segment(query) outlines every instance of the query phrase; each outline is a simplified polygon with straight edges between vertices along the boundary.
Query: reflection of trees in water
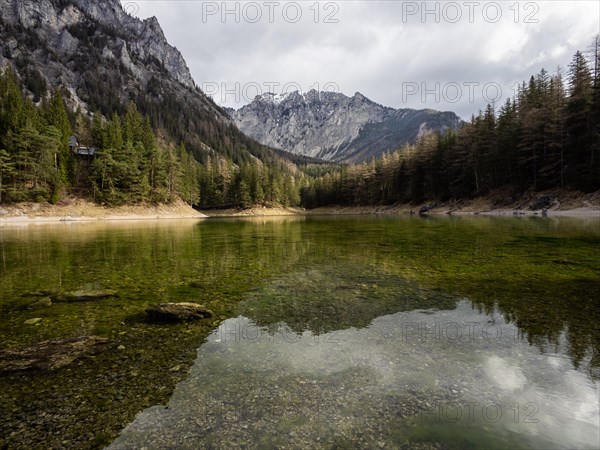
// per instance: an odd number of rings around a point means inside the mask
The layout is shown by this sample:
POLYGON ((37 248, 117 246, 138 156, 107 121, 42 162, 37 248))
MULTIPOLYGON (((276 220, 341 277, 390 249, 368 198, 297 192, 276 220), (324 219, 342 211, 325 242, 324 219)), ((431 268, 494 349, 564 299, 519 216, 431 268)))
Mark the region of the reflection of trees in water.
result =
POLYGON ((515 324, 524 338, 532 345, 536 346, 543 352, 556 352, 562 349, 568 353, 575 367, 587 366, 594 378, 600 378, 600 317, 598 301, 594 298, 600 290, 600 281, 588 278, 566 280, 554 279, 550 276, 538 285, 525 281, 519 283, 509 282, 500 279, 481 283, 482 288, 486 288, 495 293, 490 297, 474 292, 467 294, 472 301, 473 305, 483 312, 489 313, 496 309, 503 314, 506 321, 515 324))
MULTIPOLYGON (((21 294, 37 290, 73 290, 91 283, 98 287, 118 289, 121 296, 138 297, 152 300, 162 292, 168 297, 172 290, 193 283, 212 292, 238 289, 238 285, 250 285, 257 282, 260 278, 291 266, 305 253, 308 243, 302 242, 300 229, 290 224, 282 226, 275 222, 257 226, 243 221, 229 224, 186 221, 152 223, 143 221, 111 224, 80 224, 6 230, 1 241, 3 259, 0 263, 0 306, 19 301, 21 294)), ((193 289, 189 292, 198 295, 199 289, 193 289)))
POLYGON ((428 310, 455 309, 457 300, 443 293, 423 290, 417 284, 397 275, 388 274, 374 267, 351 265, 340 261, 332 265, 293 272, 277 278, 260 288, 246 295, 238 310, 239 313, 251 319, 259 326, 267 326, 272 333, 278 332, 278 324, 282 322, 291 330, 299 334, 307 330, 317 335, 339 330, 367 327, 374 319, 383 315, 418 309, 428 310))

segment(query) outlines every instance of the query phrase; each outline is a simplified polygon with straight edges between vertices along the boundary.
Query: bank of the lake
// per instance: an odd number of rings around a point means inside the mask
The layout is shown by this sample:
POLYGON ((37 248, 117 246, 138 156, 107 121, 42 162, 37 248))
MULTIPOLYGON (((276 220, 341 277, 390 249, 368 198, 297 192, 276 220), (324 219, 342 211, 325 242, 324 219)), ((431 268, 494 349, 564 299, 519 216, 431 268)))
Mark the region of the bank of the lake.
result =
MULTIPOLYGON (((502 208, 454 208, 444 204, 435 206, 421 213, 419 212, 422 207, 427 207, 427 204, 421 205, 403 205, 381 206, 354 206, 350 207, 344 206, 321 207, 305 211, 304 214, 317 216, 330 215, 425 215, 439 216, 441 215, 470 216, 504 216, 508 217, 519 216, 536 216, 541 217, 545 216, 556 217, 600 217, 600 209, 596 207, 584 207, 568 209, 552 210, 537 210, 502 208)), ((252 214, 243 213, 230 216, 236 216, 252 215, 252 214)))
POLYGON ((415 215, 419 214, 436 215, 457 215, 516 216, 555 216, 578 217, 600 217, 600 191, 592 193, 584 193, 561 190, 551 190, 535 193, 530 193, 514 198, 504 193, 498 193, 467 200, 457 200, 442 202, 433 200, 421 203, 409 204, 405 203, 389 205, 356 205, 352 206, 336 205, 309 209, 289 207, 271 207, 257 206, 245 209, 240 208, 218 209, 203 210, 202 213, 209 217, 279 216, 300 215, 415 215))
POLYGON ((320 215, 413 215, 422 213, 430 215, 477 215, 500 216, 558 216, 581 217, 600 217, 600 191, 585 193, 563 190, 549 190, 540 192, 530 192, 514 198, 504 192, 500 192, 468 200, 455 200, 443 202, 433 200, 415 204, 373 205, 357 205, 353 206, 335 205, 310 209, 299 207, 269 206, 258 205, 248 208, 211 209, 199 211, 180 200, 167 204, 145 204, 114 206, 104 206, 82 198, 71 197, 55 205, 47 203, 24 203, 0 205, 0 225, 18 225, 66 222, 82 222, 128 220, 181 219, 194 219, 208 217, 287 216, 320 215))
POLYGON ((75 197, 70 197, 57 204, 43 203, 28 203, 6 204, 0 205, 0 225, 19 225, 64 222, 79 222, 129 220, 180 219, 189 218, 194 219, 207 217, 180 200, 167 204, 144 204, 113 206, 100 205, 91 201, 75 197))
POLYGON ((302 215, 306 214, 306 210, 298 207, 288 207, 276 206, 272 207, 262 206, 255 206, 250 208, 237 208, 215 209, 203 210, 200 212, 209 217, 242 217, 255 216, 259 217, 264 216, 285 216, 302 215))
POLYGON ((600 191, 585 193, 562 190, 550 190, 539 192, 532 192, 516 197, 512 197, 504 192, 492 194, 467 200, 455 200, 442 202, 433 200, 416 204, 404 204, 365 206, 331 206, 315 208, 307 211, 306 214, 319 215, 336 215, 389 214, 393 215, 400 214, 459 215, 516 216, 557 216, 580 217, 600 217, 600 191))
POLYGON ((542 192, 530 193, 516 197, 512 197, 505 192, 492 194, 482 197, 466 200, 453 200, 444 202, 433 200, 416 204, 404 204, 365 206, 345 206, 341 205, 320 207, 308 210, 307 214, 317 215, 344 214, 350 215, 373 214, 415 214, 467 216, 471 215, 494 216, 557 216, 580 217, 600 217, 600 191, 589 193, 574 192, 561 190, 551 190, 542 192))

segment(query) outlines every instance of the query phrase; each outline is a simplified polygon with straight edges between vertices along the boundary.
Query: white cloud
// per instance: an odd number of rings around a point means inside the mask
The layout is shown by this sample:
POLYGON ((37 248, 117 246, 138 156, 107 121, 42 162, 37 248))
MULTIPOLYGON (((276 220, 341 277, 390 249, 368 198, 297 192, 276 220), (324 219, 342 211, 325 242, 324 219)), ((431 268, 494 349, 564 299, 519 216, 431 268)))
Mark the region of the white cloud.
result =
MULTIPOLYGON (((140 18, 157 15, 169 41, 183 53, 198 85, 208 82, 233 86, 237 84, 279 82, 280 87, 292 81, 305 90, 333 81, 347 96, 359 91, 376 102, 395 107, 430 108, 455 111, 465 118, 486 105, 481 89, 488 82, 500 83, 505 95, 511 95, 510 86, 545 68, 552 71, 559 65, 566 67, 575 50, 585 50, 599 31, 600 3, 595 1, 481 2, 471 8, 469 2, 344 1, 315 3, 311 2, 275 2, 278 6, 270 7, 268 2, 227 2, 159 0, 135 0, 140 18), (447 102, 442 96, 406 96, 406 82, 422 84, 427 89, 443 88, 448 83, 479 83, 474 101, 470 101, 466 87, 459 102, 447 102), (263 15, 255 24, 244 19, 254 19, 257 5, 263 15), (291 22, 300 6, 301 16, 296 23, 291 22), (239 11, 222 17, 224 6, 229 11, 239 11), (462 19, 452 24, 458 10, 462 19), (327 18, 338 23, 325 23, 327 18)), ((236 106, 252 99, 219 95, 214 99, 229 106, 236 106)))

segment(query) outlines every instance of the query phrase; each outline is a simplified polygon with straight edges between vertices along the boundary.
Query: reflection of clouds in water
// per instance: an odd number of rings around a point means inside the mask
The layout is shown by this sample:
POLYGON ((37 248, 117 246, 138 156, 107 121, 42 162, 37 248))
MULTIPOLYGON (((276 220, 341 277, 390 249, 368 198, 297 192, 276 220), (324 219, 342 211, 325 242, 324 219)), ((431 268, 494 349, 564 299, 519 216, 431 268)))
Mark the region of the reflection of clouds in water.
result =
POLYGON ((486 371, 488 376, 497 386, 506 391, 513 392, 518 390, 522 390, 525 384, 526 380, 519 367, 511 365, 508 361, 496 356, 488 357, 486 364, 486 371))
MULTIPOLYGON (((595 442, 600 446, 599 424, 600 416, 600 401, 599 397, 600 385, 597 381, 595 384, 595 388, 591 388, 592 384, 587 377, 580 371, 573 370, 570 360, 566 357, 557 355, 549 355, 544 359, 547 365, 544 369, 550 373, 558 373, 557 378, 561 383, 559 391, 555 392, 552 399, 549 403, 560 409, 565 416, 570 417, 578 421, 585 422, 597 429, 598 440, 595 442)), ((537 389, 541 396, 546 394, 546 399, 550 398, 551 394, 537 389)))
MULTIPOLYGON (((223 339, 223 330, 241 329, 253 323, 243 317, 226 321, 200 349, 189 379, 178 386, 167 409, 151 408, 141 413, 116 442, 114 448, 152 443, 154 438, 175 442, 183 436, 194 435, 198 445, 206 444, 207 427, 215 433, 210 439, 221 439, 221 433, 241 442, 255 443, 262 439, 282 439, 281 443, 289 443, 298 436, 336 436, 342 434, 359 446, 358 437, 350 432, 353 428, 391 445, 397 442, 399 419, 394 414, 410 405, 418 404, 409 416, 418 417, 420 411, 432 411, 436 405, 477 403, 475 424, 434 422, 421 425, 425 437, 438 426, 465 430, 463 434, 477 446, 484 445, 483 435, 491 431, 505 448, 514 445, 549 448, 595 447, 598 442, 598 387, 581 371, 574 370, 569 359, 557 354, 544 354, 524 341, 514 339, 516 329, 496 316, 491 319, 502 326, 502 334, 494 339, 486 339, 478 333, 471 339, 459 341, 430 334, 416 339, 403 335, 403 323, 427 322, 432 330, 434 323, 488 323, 490 317, 475 312, 466 301, 461 301, 455 310, 424 314, 416 311, 379 317, 366 328, 345 330, 319 336, 304 332, 299 339, 290 339, 289 333, 262 334, 259 339, 223 339), (232 411, 240 408, 261 411, 248 420, 237 418, 235 426, 226 421, 204 425, 208 413, 202 408, 217 398, 232 411), (308 416, 306 420, 293 426, 298 434, 287 436, 281 416, 269 414, 271 406, 280 403, 294 408, 298 416, 308 416), (482 407, 496 403, 503 414, 498 421, 482 420, 482 407), (329 419, 324 430, 323 423, 310 417, 318 408, 329 419)), ((454 435, 437 434, 435 440, 451 439, 454 435)))
MULTIPOLYGON (((543 354, 525 342, 513 339, 517 335, 513 325, 500 322, 499 333, 465 335, 461 341, 440 333, 408 336, 396 325, 399 319, 404 323, 429 323, 428 331, 435 330, 435 324, 456 323, 486 323, 463 301, 455 311, 442 311, 428 317, 415 313, 401 313, 376 319, 369 329, 341 331, 335 334, 342 347, 322 345, 298 348, 281 354, 286 366, 301 373, 319 373, 328 375, 351 367, 364 366, 372 372, 377 383, 388 388, 414 382, 429 387, 439 386, 449 389, 451 394, 455 384, 463 388, 459 401, 448 398, 448 402, 474 401, 482 406, 497 402, 504 416, 503 426, 515 433, 542 437, 548 445, 552 443, 559 447, 590 446, 597 445, 599 413, 598 390, 584 373, 574 370, 569 359, 561 355, 543 354)), ((481 325, 472 330, 483 330, 481 325)))
POLYGON ((578 448, 598 445, 598 390, 585 375, 571 369, 569 360, 551 355, 539 355, 531 360, 525 352, 518 352, 518 358, 491 356, 485 362, 487 379, 497 391, 493 401, 498 403, 506 415, 505 426, 512 431, 528 436, 546 439, 550 448, 578 448))

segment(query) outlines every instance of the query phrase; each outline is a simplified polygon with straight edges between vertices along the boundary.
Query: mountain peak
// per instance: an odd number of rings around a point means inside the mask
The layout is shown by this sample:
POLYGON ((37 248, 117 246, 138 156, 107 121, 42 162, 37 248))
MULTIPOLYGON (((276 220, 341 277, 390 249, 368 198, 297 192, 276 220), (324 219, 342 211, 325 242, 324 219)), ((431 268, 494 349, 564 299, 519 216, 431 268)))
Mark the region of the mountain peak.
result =
POLYGON ((276 94, 272 92, 267 92, 260 95, 255 96, 255 101, 260 102, 264 102, 273 104, 277 105, 284 101, 288 98, 290 94, 288 93, 276 94))
POLYGON ((152 16, 143 20, 144 23, 147 24, 153 28, 160 30, 162 33, 162 29, 156 16, 152 16))
POLYGON ((303 95, 296 91, 291 93, 280 95, 269 93, 259 96, 252 102, 236 111, 231 111, 231 116, 241 131, 264 144, 293 153, 326 160, 342 162, 362 161, 386 152, 395 151, 407 143, 412 143, 427 130, 438 131, 459 127, 460 119, 455 114, 432 111, 397 110, 375 103, 359 92, 350 97, 334 92, 310 90, 303 95))
POLYGON ((143 20, 143 23, 154 33, 166 41, 163 30, 156 16, 152 16, 148 18, 143 20))

